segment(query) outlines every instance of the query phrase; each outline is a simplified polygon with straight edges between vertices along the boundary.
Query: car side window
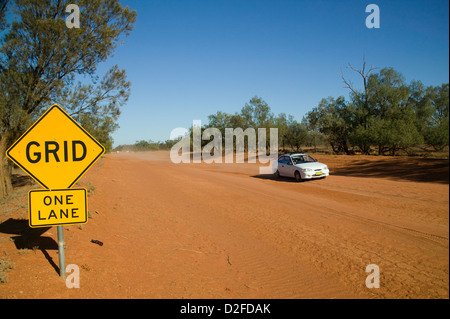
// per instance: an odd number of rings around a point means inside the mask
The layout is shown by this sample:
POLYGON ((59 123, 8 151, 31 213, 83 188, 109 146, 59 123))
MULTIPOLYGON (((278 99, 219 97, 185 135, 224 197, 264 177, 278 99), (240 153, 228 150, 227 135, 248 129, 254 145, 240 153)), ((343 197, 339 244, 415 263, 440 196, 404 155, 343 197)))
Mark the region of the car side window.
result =
POLYGON ((288 162, 288 157, 284 156, 280 157, 280 158, 278 162, 281 164, 287 164, 288 162))

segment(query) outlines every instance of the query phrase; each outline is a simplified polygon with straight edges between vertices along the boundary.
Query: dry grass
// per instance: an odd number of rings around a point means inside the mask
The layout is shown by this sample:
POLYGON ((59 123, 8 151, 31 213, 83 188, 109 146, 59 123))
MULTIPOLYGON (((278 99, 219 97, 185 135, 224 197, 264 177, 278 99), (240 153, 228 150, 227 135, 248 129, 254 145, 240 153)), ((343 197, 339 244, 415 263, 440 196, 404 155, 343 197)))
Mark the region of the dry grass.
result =
POLYGON ((7 281, 7 272, 13 269, 14 269, 14 265, 10 260, 8 256, 6 256, 1 258, 0 259, 0 283, 6 283, 7 281))

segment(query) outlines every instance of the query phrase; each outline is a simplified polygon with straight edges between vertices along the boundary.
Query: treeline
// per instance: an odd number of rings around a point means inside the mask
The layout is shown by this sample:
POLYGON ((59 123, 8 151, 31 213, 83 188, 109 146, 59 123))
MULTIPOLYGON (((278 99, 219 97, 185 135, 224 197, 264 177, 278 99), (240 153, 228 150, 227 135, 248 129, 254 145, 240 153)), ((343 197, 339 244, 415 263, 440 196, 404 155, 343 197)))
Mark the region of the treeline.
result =
POLYGON ((147 151, 166 150, 170 150, 172 147, 177 141, 175 140, 168 140, 164 142, 158 142, 141 140, 139 141, 138 141, 134 144, 129 144, 121 145, 115 148, 114 151, 120 151, 118 152, 129 151, 147 151))
MULTIPOLYGON (((361 89, 357 89, 352 83, 343 77, 343 81, 350 93, 348 101, 344 96, 324 98, 304 116, 300 122, 296 121, 293 116, 282 113, 275 115, 263 99, 256 96, 243 106, 240 112, 232 114, 220 111, 208 116, 208 123, 202 125, 201 130, 190 129, 191 151, 194 131, 201 135, 206 128, 217 128, 224 138, 226 128, 242 128, 245 132, 246 128, 267 128, 278 128, 278 146, 283 151, 300 151, 304 147, 316 149, 320 146, 328 145, 334 154, 365 154, 396 155, 401 151, 411 155, 411 149, 419 147, 436 151, 441 151, 449 146, 449 84, 427 87, 418 80, 406 84, 403 75, 392 68, 383 68, 376 74, 373 67, 366 71, 365 61, 361 70, 349 67, 361 77, 361 89)), ((170 149, 177 141, 154 142, 139 141, 132 145, 119 146, 116 150, 130 150, 137 151, 170 149)), ((213 137, 208 136, 201 142, 204 147, 213 137)), ((271 144, 268 129, 266 135, 267 148, 271 144)), ((222 146, 226 143, 223 137, 222 146)))
POLYGON ((366 70, 365 61, 361 70, 350 68, 361 76, 362 90, 356 89, 354 85, 343 77, 344 82, 350 93, 347 101, 344 96, 323 98, 315 107, 304 116, 301 122, 297 122, 292 115, 280 114, 274 115, 265 101, 258 97, 254 97, 242 108, 240 113, 230 114, 219 111, 207 117, 209 122, 201 128, 216 127, 224 136, 225 128, 267 128, 278 127, 279 147, 285 150, 289 148, 297 151, 303 146, 315 148, 320 145, 328 144, 335 154, 353 154, 357 152, 363 154, 396 155, 401 150, 408 154, 413 147, 431 148, 436 151, 441 151, 449 146, 449 83, 427 87, 419 80, 406 84, 403 75, 392 68, 383 68, 376 74, 373 67, 366 70))
MULTIPOLYGON (((309 132, 305 123, 298 123, 293 116, 282 113, 276 116, 272 113, 268 104, 259 97, 254 96, 242 109, 240 113, 230 114, 220 111, 214 114, 208 116, 208 123, 203 126, 197 131, 203 133, 206 128, 215 128, 219 129, 223 137, 225 137, 225 128, 241 128, 245 131, 248 128, 255 128, 255 132, 259 128, 278 128, 279 146, 283 149, 289 148, 299 150, 302 145, 318 145, 323 144, 325 140, 322 134, 315 132, 309 132)), ((136 141, 136 144, 121 145, 115 148, 114 151, 141 151, 170 150, 181 138, 174 140, 168 140, 163 142, 145 141, 146 140, 136 141)), ((191 150, 193 150, 193 135, 195 131, 192 126, 189 129, 191 150)), ((268 147, 270 144, 270 134, 267 130, 266 142, 268 147)), ((205 146, 211 140, 205 140, 201 139, 201 147, 205 146)), ((222 138, 223 149, 225 149, 225 138, 222 138)), ((247 150, 247 143, 245 148, 247 150)))
MULTIPOLYGON (((326 141, 322 133, 310 131, 305 121, 297 122, 294 118, 294 116, 283 113, 276 115, 272 113, 270 107, 264 100, 259 97, 255 96, 241 109, 240 113, 231 114, 220 111, 208 116, 208 123, 202 127, 202 130, 209 128, 218 128, 223 136, 225 136, 225 128, 241 128, 245 131, 248 128, 254 128, 256 132, 258 128, 278 128, 278 146, 283 150, 289 149, 299 151, 302 146, 315 146, 323 144, 326 141)), ((270 145, 269 131, 267 129, 266 136, 266 145, 270 145)), ((206 144, 209 141, 202 141, 202 144, 206 144)))
POLYGON ((321 101, 318 106, 308 113, 305 118, 309 131, 322 133, 335 153, 352 154, 355 150, 365 154, 376 153, 380 155, 394 155, 401 150, 408 151, 411 147, 424 146, 431 147, 438 152, 449 146, 449 84, 425 87, 420 81, 413 81, 409 84, 405 83, 403 76, 392 68, 381 69, 379 73, 370 74, 373 68, 366 72, 364 65, 362 70, 355 70, 361 77, 363 84, 363 90, 356 90, 352 83, 343 78, 345 84, 350 91, 350 98, 347 102, 343 96, 337 98, 329 97, 321 101))

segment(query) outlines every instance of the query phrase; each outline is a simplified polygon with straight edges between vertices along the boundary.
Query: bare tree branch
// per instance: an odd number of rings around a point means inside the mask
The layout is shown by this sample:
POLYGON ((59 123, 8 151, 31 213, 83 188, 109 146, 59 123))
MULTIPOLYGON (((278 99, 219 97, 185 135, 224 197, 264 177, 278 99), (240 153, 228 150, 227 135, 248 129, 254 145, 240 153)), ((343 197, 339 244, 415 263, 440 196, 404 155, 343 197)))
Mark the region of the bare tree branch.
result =
MULTIPOLYGON (((361 70, 354 68, 350 63, 348 64, 347 68, 352 70, 357 73, 361 76, 363 80, 363 84, 364 88, 365 97, 366 99, 368 94, 367 89, 367 80, 369 77, 371 72, 378 68, 372 65, 366 73, 365 69, 366 71, 366 66, 365 55, 363 57, 363 65, 361 70)), ((354 89, 352 84, 351 82, 346 80, 341 69, 342 78, 345 84, 346 84, 346 88, 350 89, 356 96, 359 96, 360 92, 358 92, 354 89)))

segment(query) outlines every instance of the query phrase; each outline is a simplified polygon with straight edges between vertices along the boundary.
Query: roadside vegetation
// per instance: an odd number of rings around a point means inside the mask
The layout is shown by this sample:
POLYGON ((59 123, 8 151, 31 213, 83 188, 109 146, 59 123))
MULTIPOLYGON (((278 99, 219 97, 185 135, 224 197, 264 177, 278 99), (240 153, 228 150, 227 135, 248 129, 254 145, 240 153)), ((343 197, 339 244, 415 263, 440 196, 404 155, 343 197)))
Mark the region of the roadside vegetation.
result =
POLYGON ((127 144, 121 145, 115 148, 114 147, 114 151, 122 152, 127 151, 149 151, 166 150, 170 150, 172 147, 177 141, 178 140, 169 140, 162 142, 155 142, 151 140, 147 141, 143 140, 139 141, 138 141, 134 144, 127 144))
POLYGON ((127 79, 126 72, 115 65, 103 73, 98 72, 98 65, 108 60, 121 40, 133 30, 136 19, 136 12, 120 5, 119 0, 104 1, 100 0, 78 1, 77 5, 89 9, 83 11, 83 28, 69 28, 64 21, 68 16, 65 2, 54 0, 46 1, 45 6, 41 1, 29 0, 2 0, 0 4, 0 200, 12 192, 12 184, 11 180, 12 164, 6 157, 5 152, 16 139, 56 101, 109 151, 113 148, 111 134, 118 127, 117 122, 122 107, 129 99, 131 83, 127 79))
MULTIPOLYGON (((361 70, 348 66, 350 73, 356 72, 361 81, 359 86, 355 85, 342 74, 343 82, 350 92, 347 100, 344 96, 324 98, 305 115, 299 123, 293 116, 282 113, 277 115, 273 114, 269 105, 260 97, 256 96, 243 106, 240 112, 232 114, 220 111, 208 116, 208 123, 202 126, 201 130, 209 128, 218 128, 224 137, 226 128, 267 128, 278 128, 278 143, 280 152, 293 151, 302 151, 323 152, 331 154, 340 154, 387 155, 394 156, 399 155, 441 157, 448 158, 449 140, 449 83, 436 86, 426 86, 420 81, 405 82, 403 75, 392 68, 384 68, 375 73, 376 67, 367 68, 364 60, 361 70)), ((121 145, 114 150, 119 151, 132 151, 165 150, 170 149, 176 141, 153 142, 141 140, 132 145, 121 145)), ((192 144, 194 130, 191 126, 190 131, 192 144)), ((210 140, 202 140, 202 146, 206 145, 210 140)))

